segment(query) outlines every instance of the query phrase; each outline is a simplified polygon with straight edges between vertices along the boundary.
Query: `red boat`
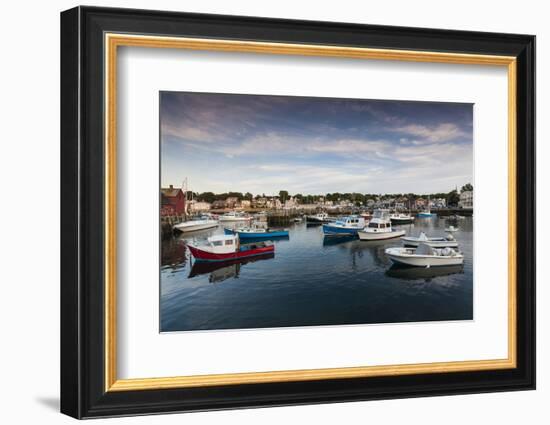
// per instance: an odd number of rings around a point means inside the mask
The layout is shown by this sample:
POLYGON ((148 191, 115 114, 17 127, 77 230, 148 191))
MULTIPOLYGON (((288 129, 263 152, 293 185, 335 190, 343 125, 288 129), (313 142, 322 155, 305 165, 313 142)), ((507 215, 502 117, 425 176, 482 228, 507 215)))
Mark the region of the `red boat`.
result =
POLYGON ((262 242, 244 245, 240 245, 238 235, 218 235, 208 238, 208 244, 200 247, 189 244, 187 246, 196 261, 225 261, 256 256, 274 252, 274 245, 262 242))

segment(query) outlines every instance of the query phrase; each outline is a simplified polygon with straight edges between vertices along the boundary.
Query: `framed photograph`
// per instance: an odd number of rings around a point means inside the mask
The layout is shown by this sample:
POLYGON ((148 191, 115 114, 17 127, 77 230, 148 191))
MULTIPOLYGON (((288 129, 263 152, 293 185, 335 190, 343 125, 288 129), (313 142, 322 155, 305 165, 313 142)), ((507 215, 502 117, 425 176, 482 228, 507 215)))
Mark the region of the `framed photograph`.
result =
POLYGON ((535 389, 535 183, 534 36, 121 9, 78 7, 61 13, 61 159, 62 165, 61 412, 80 418, 535 389))

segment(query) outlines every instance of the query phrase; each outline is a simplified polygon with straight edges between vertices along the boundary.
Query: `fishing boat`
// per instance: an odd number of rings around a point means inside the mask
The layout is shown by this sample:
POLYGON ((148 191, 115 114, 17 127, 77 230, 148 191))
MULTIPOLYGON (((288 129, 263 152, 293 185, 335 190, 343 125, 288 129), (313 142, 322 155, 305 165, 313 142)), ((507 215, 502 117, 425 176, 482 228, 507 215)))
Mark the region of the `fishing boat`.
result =
POLYGON ((448 232, 457 232, 459 229, 456 227, 452 225, 448 226, 450 227, 445 228, 445 231, 448 232))
POLYGON ((274 252, 274 245, 264 242, 260 242, 249 244, 241 244, 238 235, 215 235, 207 239, 207 244, 199 246, 188 243, 187 246, 196 261, 224 261, 261 255, 274 252))
POLYGON ((365 227, 365 222, 364 218, 354 215, 344 217, 332 223, 323 224, 323 232, 327 235, 335 236, 344 235, 353 235, 357 234, 357 232, 365 227))
POLYGON ((428 195, 428 201, 427 208, 417 214, 419 218, 420 217, 427 218, 435 217, 436 215, 436 214, 431 212, 430 205, 430 198, 428 195))
POLYGON ((173 229, 179 232, 184 233, 196 231, 200 230, 204 230, 212 228, 217 227, 218 221, 211 218, 207 216, 202 216, 197 218, 187 221, 179 223, 173 226, 173 229))
POLYGON ((444 248, 440 249, 431 247, 425 243, 421 243, 417 248, 395 247, 386 249, 385 254, 389 257, 391 261, 395 263, 409 266, 420 267, 449 266, 463 264, 464 258, 463 254, 451 248, 444 248))
POLYGON ((280 230, 275 230, 267 228, 259 228, 255 227, 253 228, 247 227, 249 228, 240 228, 236 229, 224 228, 224 234, 229 235, 237 234, 241 240, 246 239, 260 239, 279 238, 288 237, 290 232, 286 229, 280 230))
POLYGON ((372 219, 365 228, 358 232, 359 239, 365 241, 381 240, 395 238, 406 234, 406 230, 398 230, 392 229, 392 224, 390 218, 389 210, 375 210, 372 219))
POLYGON ((395 213, 390 215, 390 219, 391 223, 395 225, 404 224, 409 224, 413 222, 414 221, 414 217, 413 216, 409 214, 399 213, 395 213))
POLYGON ((242 212, 239 212, 231 211, 219 216, 219 220, 222 221, 228 222, 229 221, 249 221, 253 219, 253 217, 242 212))
POLYGON ((458 244, 454 237, 450 234, 445 237, 429 237, 422 231, 418 237, 409 236, 405 237, 401 237, 404 246, 416 247, 423 243, 428 245, 433 248, 445 248, 447 247, 454 248, 458 247, 458 244))
POLYGON ((436 214, 431 212, 430 208, 429 208, 417 213, 418 217, 429 218, 436 216, 436 214))
POLYGON ((332 221, 327 213, 323 212, 312 215, 306 215, 306 223, 319 224, 328 223, 332 221))

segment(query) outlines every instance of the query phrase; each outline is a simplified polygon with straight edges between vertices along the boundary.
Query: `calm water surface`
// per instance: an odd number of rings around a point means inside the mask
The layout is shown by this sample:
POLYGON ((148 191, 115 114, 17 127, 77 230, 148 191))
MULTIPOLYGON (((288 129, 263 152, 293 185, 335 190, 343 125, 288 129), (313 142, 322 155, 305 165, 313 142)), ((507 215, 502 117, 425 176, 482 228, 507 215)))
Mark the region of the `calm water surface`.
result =
MULTIPOLYGON (((160 308, 161 314, 161 332, 177 331, 355 324, 387 323, 418 321, 468 320, 473 318, 472 239, 472 217, 458 221, 459 231, 453 234, 466 258, 463 266, 424 268, 402 268, 393 266, 384 253, 385 248, 402 245, 399 238, 387 241, 371 242, 323 236, 322 228, 301 223, 290 225, 290 238, 275 241, 275 254, 231 263, 195 263, 186 248, 186 240, 200 241, 214 234, 223 233, 223 227, 187 234, 162 243, 162 255, 160 308)), ((414 224, 394 227, 405 228, 408 235, 418 236, 422 230, 430 236, 444 236, 449 222, 443 218, 417 219, 414 224)))

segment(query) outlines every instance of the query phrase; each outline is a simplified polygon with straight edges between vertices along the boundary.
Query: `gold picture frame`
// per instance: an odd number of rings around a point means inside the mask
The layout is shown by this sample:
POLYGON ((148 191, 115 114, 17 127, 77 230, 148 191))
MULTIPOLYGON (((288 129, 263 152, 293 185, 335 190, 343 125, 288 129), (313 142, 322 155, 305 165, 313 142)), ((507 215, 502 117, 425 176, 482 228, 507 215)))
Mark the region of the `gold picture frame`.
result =
POLYGON ((516 242, 516 134, 515 129, 516 107, 516 57, 502 56, 399 50, 272 43, 243 41, 150 36, 107 33, 105 37, 105 64, 106 82, 105 91, 107 124, 105 134, 107 173, 105 192, 106 215, 105 252, 106 273, 105 278, 105 336, 105 391, 126 391, 259 383, 403 375, 423 373, 434 373, 504 369, 516 367, 516 254, 515 250, 516 242), (363 60, 385 60, 495 66, 506 67, 508 75, 508 224, 509 233, 508 277, 508 358, 502 359, 355 367, 279 371, 188 376, 117 379, 116 370, 116 212, 116 140, 117 52, 119 47, 141 47, 272 54, 336 57, 363 60))

